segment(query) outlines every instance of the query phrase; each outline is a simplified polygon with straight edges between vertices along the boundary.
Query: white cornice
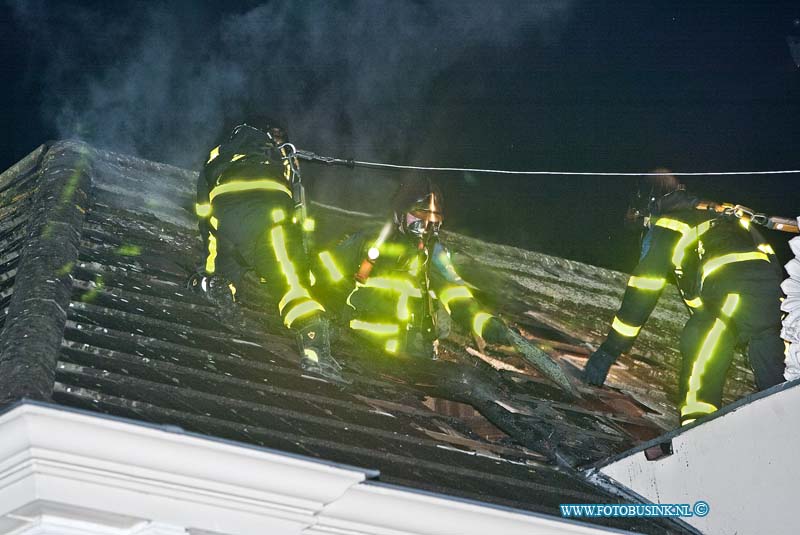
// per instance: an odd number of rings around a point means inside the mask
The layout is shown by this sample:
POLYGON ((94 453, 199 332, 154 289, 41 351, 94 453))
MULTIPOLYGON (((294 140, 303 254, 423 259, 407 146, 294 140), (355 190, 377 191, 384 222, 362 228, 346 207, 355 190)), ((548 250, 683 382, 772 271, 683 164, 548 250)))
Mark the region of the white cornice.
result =
POLYGON ((53 406, 25 403, 0 416, 0 533, 43 534, 102 533, 118 535, 176 533, 212 533, 221 535, 306 534, 310 535, 355 534, 396 535, 484 534, 490 532, 508 534, 590 534, 607 532, 591 526, 563 521, 559 518, 522 513, 393 487, 363 483, 376 472, 326 463, 282 453, 53 406))
POLYGON ((263 534, 268 521, 275 530, 291 530, 295 532, 312 523, 317 512, 343 494, 350 487, 367 478, 364 471, 340 468, 295 457, 101 417, 25 403, 0 417, 0 517, 35 500, 42 500, 184 526, 211 527, 218 524, 230 528, 225 532, 263 534))
POLYGON ((350 488, 339 500, 328 505, 319 515, 317 524, 304 533, 311 535, 342 535, 346 534, 397 535, 495 534, 512 535, 582 535, 608 533, 608 531, 584 524, 567 522, 559 518, 528 514, 497 508, 491 508, 472 502, 457 500, 419 492, 409 492, 399 488, 375 484, 361 484, 350 488))

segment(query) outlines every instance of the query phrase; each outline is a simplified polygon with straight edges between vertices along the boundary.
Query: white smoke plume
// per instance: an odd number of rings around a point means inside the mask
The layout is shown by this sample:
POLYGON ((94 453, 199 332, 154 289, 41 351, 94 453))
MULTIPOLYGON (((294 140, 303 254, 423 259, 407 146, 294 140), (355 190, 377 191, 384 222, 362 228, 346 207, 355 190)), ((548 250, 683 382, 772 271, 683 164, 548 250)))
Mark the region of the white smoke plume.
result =
MULTIPOLYGON (((287 122, 295 143, 318 152, 374 160, 410 161, 431 155, 420 151, 435 136, 438 143, 448 143, 431 125, 437 121, 435 86, 453 65, 466 63, 486 49, 512 54, 519 45, 555 39, 573 7, 573 0, 507 1, 451 0, 354 0, 341 2, 276 0, 242 7, 213 8, 200 2, 172 2, 164 5, 142 2, 115 2, 88 7, 86 2, 46 2, 42 0, 14 0, 9 3, 18 22, 27 29, 38 52, 47 56, 45 77, 47 87, 41 112, 62 137, 81 138, 94 145, 182 166, 197 167, 203 154, 218 136, 224 123, 246 120, 257 112, 287 122)), ((357 177, 344 188, 336 187, 338 193, 359 186, 357 177)), ((493 83, 476 72, 476 85, 493 83)))

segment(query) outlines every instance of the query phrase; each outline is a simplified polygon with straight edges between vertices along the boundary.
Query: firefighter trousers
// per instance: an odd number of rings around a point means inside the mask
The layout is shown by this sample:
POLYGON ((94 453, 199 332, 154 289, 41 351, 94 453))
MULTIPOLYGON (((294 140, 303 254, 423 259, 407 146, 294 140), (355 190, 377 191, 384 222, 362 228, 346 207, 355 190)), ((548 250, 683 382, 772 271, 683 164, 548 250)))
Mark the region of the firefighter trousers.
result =
POLYGON ((307 320, 318 316, 325 310, 309 293, 309 275, 308 262, 303 248, 301 227, 294 221, 293 200, 281 191, 253 191, 222 195, 213 200, 210 221, 212 232, 209 238, 205 270, 210 273, 220 273, 236 285, 247 271, 251 270, 269 285, 270 292, 278 301, 278 307, 284 324, 291 328, 298 320, 307 320))
POLYGON ((765 284, 742 291, 731 291, 735 286, 727 285, 701 295, 704 305, 694 313, 685 326, 681 338, 682 366, 680 380, 680 401, 681 421, 685 423, 716 410, 721 406, 724 383, 737 347, 746 347, 748 359, 754 374, 757 388, 763 390, 783 381, 784 364, 783 345, 779 335, 780 323, 779 293, 777 285, 765 284))

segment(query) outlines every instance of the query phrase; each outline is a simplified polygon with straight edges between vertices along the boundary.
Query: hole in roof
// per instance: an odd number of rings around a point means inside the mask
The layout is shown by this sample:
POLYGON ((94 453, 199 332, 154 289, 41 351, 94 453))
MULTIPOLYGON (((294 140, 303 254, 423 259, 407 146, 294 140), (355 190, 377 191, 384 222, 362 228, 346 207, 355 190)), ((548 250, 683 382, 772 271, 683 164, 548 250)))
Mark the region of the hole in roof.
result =
POLYGON ((431 397, 427 397, 423 399, 423 404, 435 413, 460 420, 479 437, 490 442, 497 442, 509 438, 508 435, 496 427, 486 419, 483 415, 470 405, 444 399, 431 397))

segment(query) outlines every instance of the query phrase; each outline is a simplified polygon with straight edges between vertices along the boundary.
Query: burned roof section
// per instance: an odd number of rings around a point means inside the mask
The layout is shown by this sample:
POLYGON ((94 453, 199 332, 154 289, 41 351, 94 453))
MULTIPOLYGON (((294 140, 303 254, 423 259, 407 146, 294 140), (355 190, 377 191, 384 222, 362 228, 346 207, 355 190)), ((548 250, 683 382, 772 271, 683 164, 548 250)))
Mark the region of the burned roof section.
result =
MULTIPOLYGON (((380 471, 381 482, 557 516, 560 503, 618 503, 621 499, 587 482, 576 467, 595 463, 655 437, 676 423, 668 393, 675 383, 677 333, 683 319, 676 293, 670 293, 644 332, 641 354, 626 357, 611 375, 612 389, 585 388, 574 381, 582 396, 573 399, 541 377, 524 359, 502 348, 464 349, 472 342, 454 329, 443 343, 442 359, 434 361, 384 356, 343 334, 334 348, 353 384, 343 387, 302 375, 293 339, 270 306, 269 285, 249 278, 240 290, 242 301, 236 317, 224 317, 202 296, 189 292, 184 282, 201 261, 201 246, 192 212, 195 172, 94 149, 79 142, 61 142, 42 148, 0 176, 2 251, 0 282, 6 318, 0 338, 0 387, 4 404, 28 398, 140 421, 177 426, 188 431, 380 471)), ((624 274, 446 233, 457 266, 485 300, 575 376, 616 310, 625 282, 624 274)), ((313 208, 322 241, 376 220, 316 204, 313 208)), ((675 526, 650 520, 604 519, 601 524, 650 533, 666 533, 675 526)), ((745 373, 732 392, 747 389, 745 373)))

